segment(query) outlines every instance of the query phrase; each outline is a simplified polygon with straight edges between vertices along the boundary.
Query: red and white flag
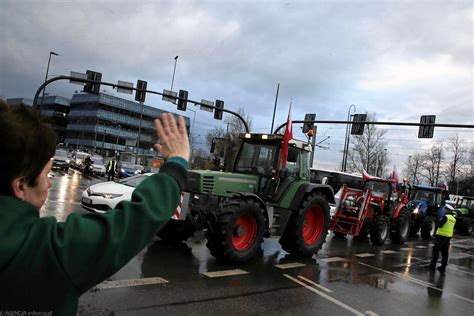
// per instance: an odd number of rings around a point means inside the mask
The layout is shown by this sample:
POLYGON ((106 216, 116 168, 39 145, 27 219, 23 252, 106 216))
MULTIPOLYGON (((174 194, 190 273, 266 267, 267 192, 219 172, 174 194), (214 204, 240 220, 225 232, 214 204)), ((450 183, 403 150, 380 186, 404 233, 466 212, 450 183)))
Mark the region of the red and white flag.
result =
POLYGON ((286 165, 288 153, 288 146, 289 142, 293 137, 292 127, 291 112, 291 101, 290 104, 287 121, 284 135, 283 140, 282 150, 281 157, 281 165, 282 169, 286 168, 286 165))

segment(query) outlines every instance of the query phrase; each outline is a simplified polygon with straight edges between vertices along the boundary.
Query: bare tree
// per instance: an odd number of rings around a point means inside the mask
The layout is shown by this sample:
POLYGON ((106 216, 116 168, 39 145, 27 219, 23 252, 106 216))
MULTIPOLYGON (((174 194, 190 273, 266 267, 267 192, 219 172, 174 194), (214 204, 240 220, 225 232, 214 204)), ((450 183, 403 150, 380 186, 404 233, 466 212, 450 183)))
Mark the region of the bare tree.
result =
POLYGON ((415 184, 419 184, 420 180, 421 171, 421 167, 424 161, 424 155, 417 153, 412 156, 409 156, 407 161, 405 164, 406 168, 405 171, 407 175, 408 181, 410 183, 415 184))
MULTIPOLYGON (((227 125, 226 130, 226 134, 230 134, 229 135, 234 137, 241 133, 245 133, 246 132, 245 127, 243 123, 237 116, 233 115, 228 115, 224 120, 224 121, 227 125)), ((250 115, 246 114, 244 109, 243 108, 239 108, 236 112, 238 114, 244 119, 248 126, 251 132, 252 128, 252 119, 250 115)))
MULTIPOLYGON (((353 136, 351 139, 352 148, 349 149, 348 155, 350 162, 348 169, 349 171, 361 173, 364 168, 368 173, 380 176, 384 174, 386 167, 389 162, 386 148, 386 144, 383 138, 386 134, 386 130, 381 130, 375 125, 366 125, 364 131, 363 135, 353 136)), ((376 122, 375 114, 368 114, 367 121, 376 122)))
POLYGON ((449 162, 448 169, 449 178, 449 182, 450 186, 454 186, 458 173, 460 173, 460 169, 465 161, 465 156, 468 150, 462 146, 463 140, 457 133, 453 138, 448 139, 448 148, 453 154, 453 158, 451 162, 449 162))
POLYGON ((425 180, 432 186, 437 186, 439 183, 440 173, 440 169, 441 163, 443 159, 443 143, 438 143, 433 145, 431 149, 423 156, 423 161, 421 166, 421 170, 420 178, 425 180))

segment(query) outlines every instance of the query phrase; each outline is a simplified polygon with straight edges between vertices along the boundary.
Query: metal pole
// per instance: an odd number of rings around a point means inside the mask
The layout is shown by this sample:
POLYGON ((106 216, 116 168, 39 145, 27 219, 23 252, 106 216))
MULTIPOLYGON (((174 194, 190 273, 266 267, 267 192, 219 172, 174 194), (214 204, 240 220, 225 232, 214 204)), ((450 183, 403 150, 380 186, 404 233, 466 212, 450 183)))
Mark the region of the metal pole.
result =
MULTIPOLYGON (((349 122, 346 126, 346 139, 345 146, 343 154, 343 162, 342 171, 344 172, 346 171, 347 163, 347 159, 349 147, 350 135, 350 124, 349 122)), ((352 107, 354 107, 354 113, 356 110, 356 106, 353 104, 352 103, 348 110, 347 122, 351 121, 350 120, 350 112, 352 107)))
MULTIPOLYGON (((44 83, 46 83, 49 71, 51 56, 52 55, 58 56, 60 55, 54 52, 50 52, 49 55, 47 67, 44 83)), ((45 95, 46 85, 43 89, 42 94, 41 103, 38 107, 39 114, 41 117, 41 106, 42 106, 44 102, 44 97, 45 95)))
MULTIPOLYGON (((140 102, 141 108, 140 119, 139 124, 139 128, 137 142, 136 147, 135 164, 136 166, 137 162, 138 154, 140 142, 141 135, 141 131, 142 119, 144 106, 143 102, 140 102)), ((176 58, 178 57, 177 55, 176 58)))
POLYGON ((278 82, 277 89, 275 100, 273 115, 271 129, 270 133, 273 133, 274 122, 275 116, 277 105, 278 96, 279 92, 279 88, 280 84, 278 82))
POLYGON ((178 56, 175 56, 174 61, 175 59, 174 68, 172 80, 171 87, 171 89, 169 90, 173 91, 173 87, 175 74, 176 67, 178 56))
POLYGON ((105 156, 104 154, 105 152, 105 141, 106 131, 104 128, 104 133, 102 147, 102 153, 103 151, 102 155, 105 156))
POLYGON ((312 137, 312 151, 310 155, 310 169, 313 166, 314 154, 316 146, 316 140, 317 130, 317 126, 315 126, 314 131, 314 133, 312 137))

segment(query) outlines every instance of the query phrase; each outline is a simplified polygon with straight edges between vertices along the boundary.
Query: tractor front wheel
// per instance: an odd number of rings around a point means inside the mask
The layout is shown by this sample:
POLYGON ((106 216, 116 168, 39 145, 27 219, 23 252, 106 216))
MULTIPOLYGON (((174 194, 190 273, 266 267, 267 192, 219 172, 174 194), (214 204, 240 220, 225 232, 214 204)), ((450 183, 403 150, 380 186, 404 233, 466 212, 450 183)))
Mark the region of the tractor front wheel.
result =
POLYGON ((429 216, 425 217, 421 226, 421 235, 422 239, 427 240, 429 240, 433 238, 435 234, 436 230, 436 218, 432 216, 429 216))
POLYGON ((399 213, 397 217, 394 221, 394 223, 390 237, 391 241, 395 243, 404 243, 407 239, 409 234, 410 228, 410 215, 407 208, 402 208, 399 213))
POLYGON ((383 214, 379 214, 381 215, 377 215, 372 224, 371 230, 370 233, 370 239, 373 245, 383 245, 385 242, 389 234, 390 230, 390 222, 388 216, 387 216, 383 214))
POLYGON ((263 211, 257 203, 250 200, 238 199, 240 200, 232 200, 224 203, 219 206, 219 212, 215 223, 208 223, 208 228, 206 232, 206 236, 208 241, 207 245, 212 255, 218 259, 228 263, 242 263, 249 260, 260 250, 265 230, 265 220, 263 211))
POLYGON ((330 207, 324 195, 314 193, 306 196, 303 202, 297 210, 292 215, 279 242, 284 250, 293 255, 306 257, 314 255, 322 246, 326 239, 328 233, 329 219, 330 218, 329 211, 330 207))

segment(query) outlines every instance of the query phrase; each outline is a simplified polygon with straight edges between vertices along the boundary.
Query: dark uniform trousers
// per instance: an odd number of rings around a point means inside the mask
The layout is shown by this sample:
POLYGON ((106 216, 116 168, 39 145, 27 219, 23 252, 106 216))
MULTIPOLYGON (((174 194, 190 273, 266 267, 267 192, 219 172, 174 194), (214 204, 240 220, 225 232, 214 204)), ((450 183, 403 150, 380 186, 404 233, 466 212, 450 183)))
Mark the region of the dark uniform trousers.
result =
POLYGON ((436 239, 434 244, 432 257, 431 264, 434 267, 436 264, 439 256, 439 252, 441 252, 442 257, 441 266, 442 269, 445 269, 448 263, 449 249, 451 237, 447 237, 438 235, 436 235, 436 239))

